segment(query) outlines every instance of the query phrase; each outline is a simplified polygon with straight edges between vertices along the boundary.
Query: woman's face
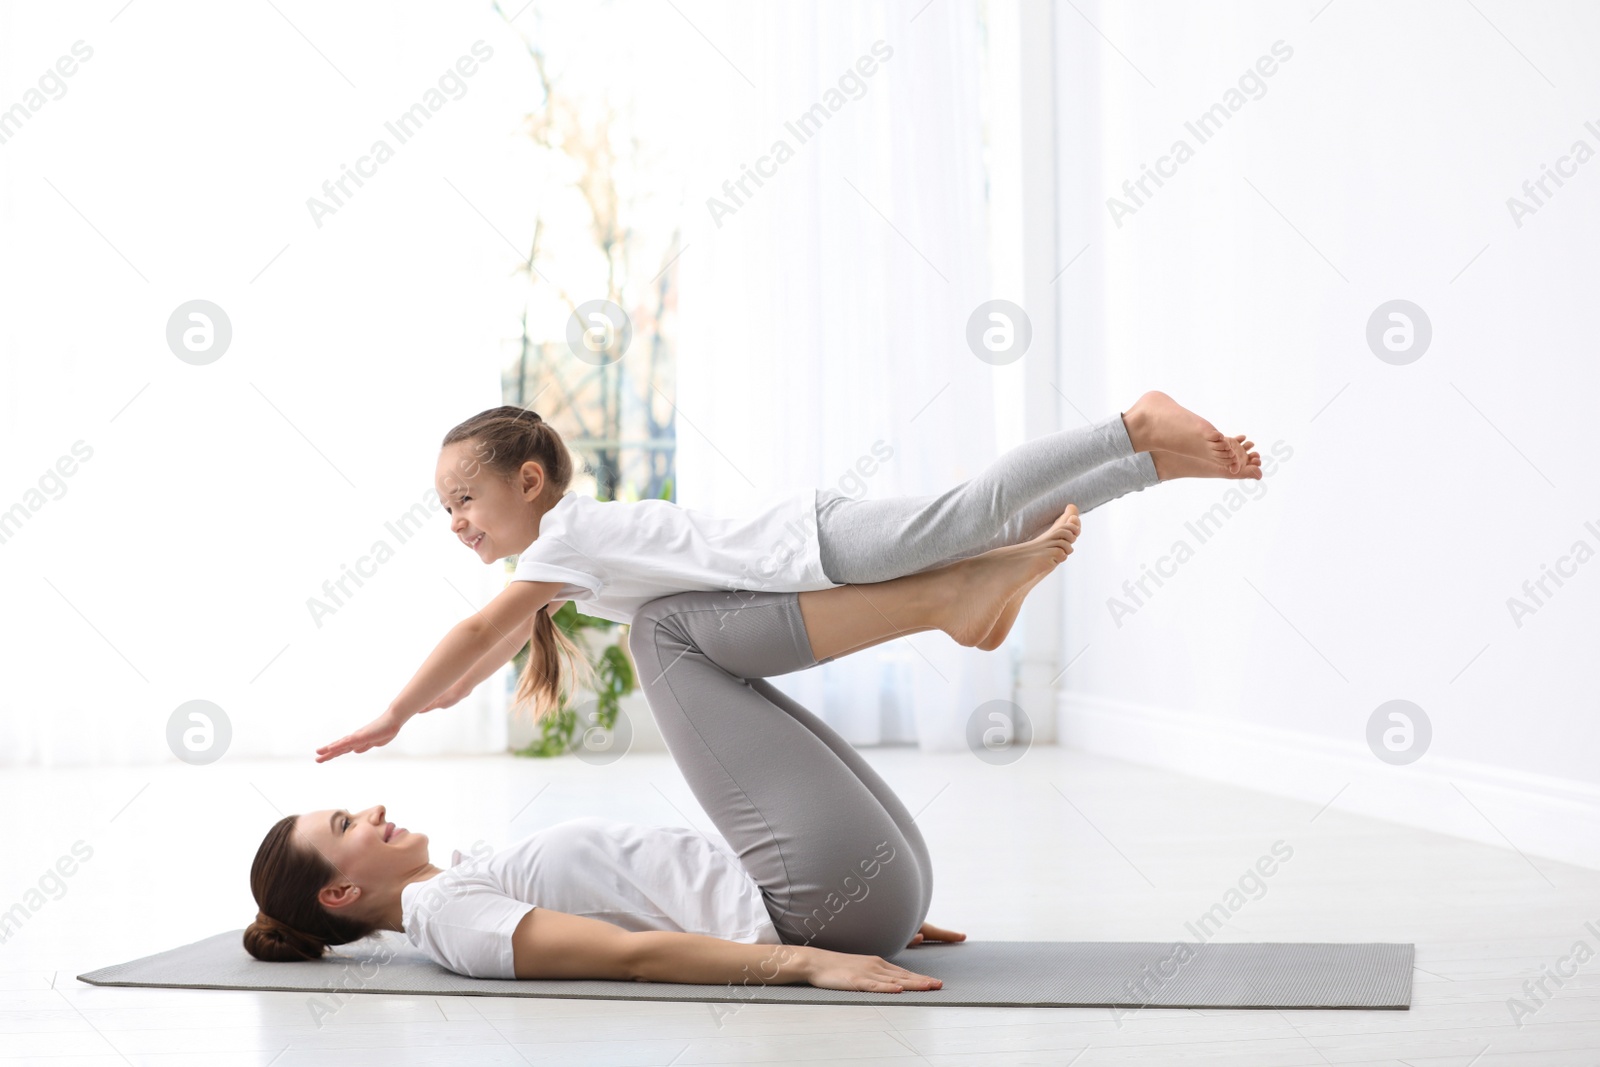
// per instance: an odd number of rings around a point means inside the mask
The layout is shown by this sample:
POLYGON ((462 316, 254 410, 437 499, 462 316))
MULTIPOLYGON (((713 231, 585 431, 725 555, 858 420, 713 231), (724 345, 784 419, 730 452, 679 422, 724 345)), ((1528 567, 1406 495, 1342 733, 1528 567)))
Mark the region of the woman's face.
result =
POLYGON ((450 518, 452 532, 485 563, 523 552, 537 535, 537 516, 529 505, 543 490, 543 470, 534 462, 524 464, 522 482, 516 486, 488 467, 479 441, 460 441, 442 449, 436 472, 435 488, 450 518))
POLYGON ((321 890, 319 898, 325 906, 338 908, 353 903, 361 895, 349 893, 350 887, 358 887, 369 897, 381 888, 401 883, 407 875, 428 863, 428 837, 424 834, 414 834, 388 821, 384 805, 377 805, 361 811, 351 812, 340 809, 319 811, 299 815, 296 825, 297 839, 319 851, 336 869, 335 882, 321 890))

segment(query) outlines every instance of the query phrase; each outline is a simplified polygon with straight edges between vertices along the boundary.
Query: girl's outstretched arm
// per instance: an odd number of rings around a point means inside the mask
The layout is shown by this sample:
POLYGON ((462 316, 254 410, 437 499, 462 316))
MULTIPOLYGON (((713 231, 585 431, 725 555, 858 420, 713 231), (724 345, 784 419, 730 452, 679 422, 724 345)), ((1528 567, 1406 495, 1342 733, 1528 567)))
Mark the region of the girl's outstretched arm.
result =
POLYGON ((427 706, 456 681, 462 678, 491 648, 517 630, 528 634, 534 614, 548 603, 561 588, 558 583, 513 581, 479 612, 457 624, 439 644, 383 714, 363 728, 317 750, 316 762, 321 763, 351 751, 359 753, 392 741, 406 721, 427 706))
MULTIPOLYGON (((424 713, 438 709, 451 707, 474 691, 478 685, 492 676, 513 659, 518 652, 530 642, 529 631, 525 628, 509 632, 506 637, 492 645, 470 670, 419 712, 424 713)), ((568 601, 550 601, 542 610, 552 616, 568 601)))

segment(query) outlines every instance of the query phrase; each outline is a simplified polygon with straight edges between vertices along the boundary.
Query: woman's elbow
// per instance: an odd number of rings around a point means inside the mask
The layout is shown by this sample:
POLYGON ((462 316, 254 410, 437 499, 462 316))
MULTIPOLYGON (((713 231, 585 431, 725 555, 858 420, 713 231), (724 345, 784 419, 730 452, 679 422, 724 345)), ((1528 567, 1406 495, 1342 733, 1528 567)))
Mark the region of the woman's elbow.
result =
POLYGON ((616 960, 619 978, 630 981, 671 981, 665 975, 669 965, 670 947, 660 935, 661 931, 634 931, 619 940, 616 960))

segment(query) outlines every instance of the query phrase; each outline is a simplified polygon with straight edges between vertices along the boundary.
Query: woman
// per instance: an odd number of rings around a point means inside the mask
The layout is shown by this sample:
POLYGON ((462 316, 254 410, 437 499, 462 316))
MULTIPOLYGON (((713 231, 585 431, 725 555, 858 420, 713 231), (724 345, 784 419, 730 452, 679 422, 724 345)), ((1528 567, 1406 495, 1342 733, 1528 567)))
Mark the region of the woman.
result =
MULTIPOLYGON (((1028 591, 1070 554, 1080 523, 1071 504, 1048 527, 1029 540, 886 582, 794 593, 688 592, 649 602, 634 618, 628 642, 656 720, 671 753, 737 862, 690 833, 582 819, 549 828, 505 850, 442 870, 428 861, 427 837, 395 828, 380 805, 358 813, 327 811, 287 817, 270 830, 252 866, 251 883, 261 913, 243 937, 248 950, 260 959, 317 958, 328 944, 345 944, 380 929, 399 930, 443 966, 478 978, 604 978, 708 984, 804 982, 824 988, 885 992, 938 989, 941 982, 884 959, 923 940, 960 941, 966 935, 925 924, 933 874, 924 841, 906 807, 848 742, 765 680, 910 633, 940 629, 965 646, 998 647, 1028 591)), ((1118 486, 1101 486, 1089 507, 1159 480, 1162 457, 1141 452, 1118 486)), ((1260 478, 1259 457, 1252 452, 1243 471, 1209 476, 1260 478)))

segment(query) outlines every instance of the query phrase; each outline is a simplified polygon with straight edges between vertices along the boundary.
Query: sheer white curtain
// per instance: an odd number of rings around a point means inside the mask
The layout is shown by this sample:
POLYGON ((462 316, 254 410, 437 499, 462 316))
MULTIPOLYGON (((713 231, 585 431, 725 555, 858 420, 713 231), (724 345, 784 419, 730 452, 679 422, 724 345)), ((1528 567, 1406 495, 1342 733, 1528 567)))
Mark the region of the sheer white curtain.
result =
MULTIPOLYGON (((310 49, 212 47, 261 33, 259 12, 135 5, 111 25, 104 10, 9 6, 6 94, 19 94, 81 37, 95 53, 0 151, 0 190, 5 190, 0 367, 0 628, 6 674, 0 690, 0 766, 170 762, 168 718, 183 703, 205 699, 223 710, 232 734, 226 758, 278 755, 310 760, 315 747, 375 718, 451 626, 503 587, 502 568, 483 566, 450 535, 443 512, 427 510, 440 438, 456 422, 500 401, 499 338, 513 332, 507 277, 516 255, 473 208, 518 236, 529 182, 511 153, 528 83, 526 54, 491 11, 324 10, 304 28, 362 89, 353 91, 310 49), (384 122, 419 98, 480 37, 497 51, 439 116, 318 228, 305 204, 384 133, 384 122), (167 347, 168 316, 192 299, 214 301, 231 319, 231 345, 209 366, 184 363, 167 347)), ((504 692, 491 683, 458 708, 417 718, 395 743, 364 758, 504 750, 504 692)))
MULTIPOLYGON (((722 75, 718 91, 695 103, 703 111, 682 256, 681 341, 677 390, 679 500, 689 506, 729 513, 788 488, 815 486, 874 496, 935 493, 976 472, 996 454, 991 366, 975 358, 965 342, 966 318, 989 293, 977 4, 957 2, 929 5, 832 3, 684 8, 708 40, 681 46, 722 75), (765 176, 759 187, 748 177, 736 203, 723 183, 737 183, 747 168, 765 176), (801 128, 801 115, 829 112, 814 131, 801 128)), ((915 742, 927 749, 960 748, 968 716, 980 703, 1012 694, 1009 658, 958 648, 942 634, 930 633, 892 642, 775 682, 857 744, 915 742)))

